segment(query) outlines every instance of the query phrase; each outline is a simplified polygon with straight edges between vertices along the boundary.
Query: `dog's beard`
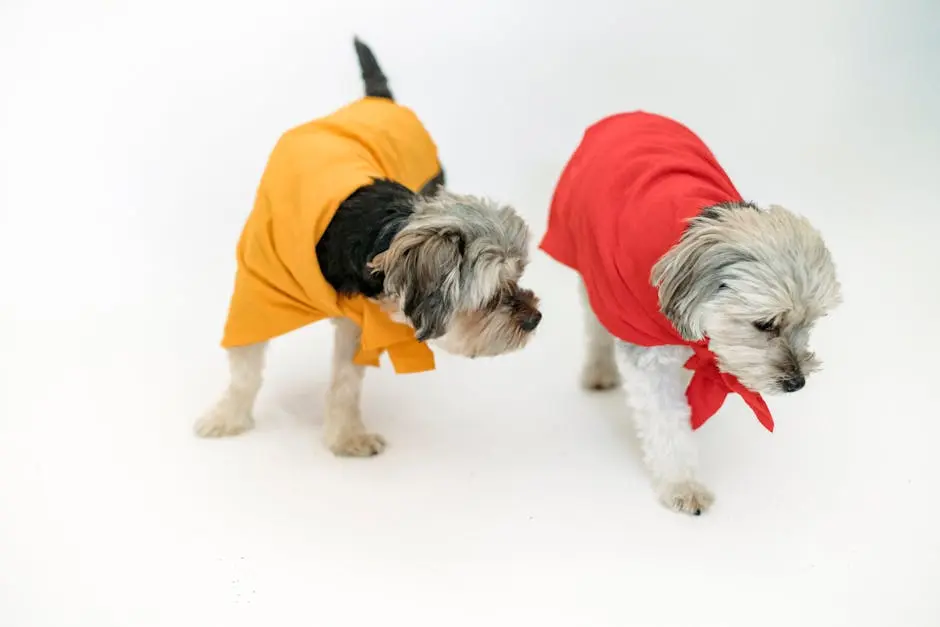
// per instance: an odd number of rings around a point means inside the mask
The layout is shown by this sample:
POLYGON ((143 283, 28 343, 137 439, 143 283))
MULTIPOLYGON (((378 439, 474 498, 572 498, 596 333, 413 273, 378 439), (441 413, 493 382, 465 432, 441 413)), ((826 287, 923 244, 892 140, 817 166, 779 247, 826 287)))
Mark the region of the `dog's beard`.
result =
POLYGON ((764 394, 780 394, 786 391, 787 382, 801 376, 804 381, 820 369, 820 363, 808 346, 811 325, 783 323, 780 327, 769 331, 761 331, 753 323, 762 319, 763 311, 749 311, 731 305, 719 298, 704 305, 703 325, 706 329, 710 348, 715 355, 720 369, 735 376, 747 389, 764 394))
MULTIPOLYGON (((478 308, 452 314, 447 319, 445 333, 429 341, 436 347, 451 354, 474 358, 495 356, 522 350, 532 338, 534 329, 525 329, 525 321, 534 316, 540 317, 537 307, 538 300, 531 291, 512 287, 499 291, 487 299, 487 305, 478 308)), ((381 305, 394 321, 414 326, 394 301, 386 300, 381 305)))
POLYGON ((493 311, 479 310, 456 315, 452 323, 444 335, 434 340, 434 344, 449 353, 473 358, 500 355, 520 350, 526 346, 534 333, 522 329, 518 316, 508 309, 493 311))

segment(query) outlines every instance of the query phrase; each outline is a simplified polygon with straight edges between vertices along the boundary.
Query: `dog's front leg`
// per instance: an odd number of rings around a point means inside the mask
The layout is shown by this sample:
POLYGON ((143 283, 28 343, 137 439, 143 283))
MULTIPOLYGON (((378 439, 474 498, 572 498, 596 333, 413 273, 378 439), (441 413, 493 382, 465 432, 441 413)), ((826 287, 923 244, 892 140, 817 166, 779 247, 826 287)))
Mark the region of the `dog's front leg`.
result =
POLYGON ((200 437, 221 437, 235 435, 250 429, 254 426, 252 411, 256 398, 261 388, 267 342, 231 348, 227 350, 230 373, 230 383, 222 398, 204 415, 195 423, 194 430, 200 437))
POLYGON ((642 444, 645 464, 652 475, 662 503, 676 511, 699 515, 712 504, 713 495, 697 481, 697 454, 690 421, 690 410, 685 395, 687 378, 682 366, 691 354, 686 347, 669 346, 645 348, 618 341, 617 354, 623 376, 625 392, 633 413, 633 419, 642 444))
POLYGON ((378 454, 385 448, 385 440, 379 435, 366 432, 361 417, 360 405, 362 382, 364 375, 364 367, 353 363, 353 359, 359 347, 361 332, 356 323, 344 318, 333 319, 334 329, 334 351, 330 386, 327 394, 324 429, 324 438, 327 446, 335 455, 364 457, 378 454))

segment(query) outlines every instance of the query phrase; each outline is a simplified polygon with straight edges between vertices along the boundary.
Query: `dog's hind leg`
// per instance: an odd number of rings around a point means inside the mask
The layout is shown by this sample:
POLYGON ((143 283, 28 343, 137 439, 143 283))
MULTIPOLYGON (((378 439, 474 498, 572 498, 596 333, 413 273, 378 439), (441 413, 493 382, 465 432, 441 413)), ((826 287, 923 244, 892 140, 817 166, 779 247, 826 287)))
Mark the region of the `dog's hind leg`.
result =
POLYGON ((219 437, 235 435, 250 429, 254 426, 252 411, 258 393, 261 388, 267 342, 227 349, 230 373, 230 383, 222 398, 204 415, 196 422, 194 427, 196 434, 202 437, 219 437))
POLYGON ((327 446, 335 455, 344 456, 367 457, 381 453, 386 443, 381 436, 367 432, 362 421, 360 408, 362 383, 364 375, 364 367, 353 363, 353 359, 359 347, 361 334, 359 327, 353 321, 343 318, 333 319, 334 329, 334 349, 331 382, 327 395, 324 428, 324 439, 327 446))
POLYGON ((584 315, 586 339, 586 353, 581 375, 582 386, 590 390, 605 390, 613 388, 619 385, 621 381, 615 357, 615 342, 613 337, 601 324, 594 313, 589 302, 586 289, 583 282, 579 281, 579 290, 584 310, 584 315))

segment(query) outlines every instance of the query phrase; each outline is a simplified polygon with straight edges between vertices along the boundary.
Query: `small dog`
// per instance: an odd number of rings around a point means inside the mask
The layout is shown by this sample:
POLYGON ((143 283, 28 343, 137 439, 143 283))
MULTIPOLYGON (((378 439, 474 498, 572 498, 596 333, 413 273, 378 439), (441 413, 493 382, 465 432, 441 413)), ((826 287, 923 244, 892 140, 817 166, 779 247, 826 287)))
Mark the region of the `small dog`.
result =
POLYGON ((433 355, 424 342, 430 341, 450 353, 471 357, 499 355, 524 348, 541 320, 537 296, 518 285, 528 261, 529 227, 511 207, 446 190, 444 173, 431 137, 411 111, 395 102, 385 77, 370 49, 356 38, 355 45, 365 87, 365 97, 327 116, 286 132, 272 153, 238 247, 238 269, 223 342, 229 357, 231 380, 224 397, 194 425, 198 436, 232 436, 253 427, 252 409, 261 385, 266 344, 270 339, 322 319, 331 318, 335 327, 332 377, 326 400, 324 438, 329 450, 340 456, 369 456, 381 453, 386 443, 381 436, 367 431, 360 417, 360 397, 365 365, 377 366, 380 353, 387 351, 398 373, 434 369, 433 355))
POLYGON ((764 209, 743 200, 708 148, 690 129, 666 117, 640 112, 613 115, 591 126, 562 174, 553 198, 548 230, 539 248, 579 273, 586 312, 587 347, 581 382, 587 389, 603 390, 623 383, 647 465, 663 503, 678 511, 699 515, 713 503, 713 496, 698 480, 693 431, 718 410, 729 391, 739 393, 769 431, 774 423, 761 395, 796 392, 820 365, 807 346, 813 323, 841 302, 841 290, 830 254, 819 233, 804 219, 777 205, 764 209))

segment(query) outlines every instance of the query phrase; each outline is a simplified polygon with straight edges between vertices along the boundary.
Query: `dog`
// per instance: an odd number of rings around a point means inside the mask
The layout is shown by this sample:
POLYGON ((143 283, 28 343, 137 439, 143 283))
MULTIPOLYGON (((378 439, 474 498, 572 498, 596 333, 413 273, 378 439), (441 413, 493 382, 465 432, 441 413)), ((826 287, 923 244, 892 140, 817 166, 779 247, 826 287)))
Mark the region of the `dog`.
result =
POLYGON ((807 345, 815 322, 842 303, 841 289, 831 255, 821 236, 805 218, 775 204, 765 208, 744 200, 705 143, 683 124, 656 114, 638 111, 611 115, 589 127, 561 175, 552 199, 547 231, 538 248, 579 274, 587 338, 581 385, 593 391, 623 386, 647 466, 662 503, 677 511, 700 516, 713 502, 713 495, 699 480, 693 431, 719 409, 728 393, 739 393, 768 431, 774 422, 762 396, 796 392, 821 365, 807 345))
POLYGON ((332 373, 326 400, 324 433, 325 445, 337 456, 367 457, 380 453, 387 444, 381 435, 367 431, 360 415, 360 395, 365 366, 379 366, 379 356, 387 351, 397 373, 420 372, 435 368, 428 342, 452 354, 470 357, 495 356, 522 349, 533 335, 542 317, 535 294, 519 285, 528 261, 529 227, 512 207, 448 190, 435 143, 412 111, 394 101, 387 79, 369 47, 354 38, 366 96, 329 115, 290 130, 282 136, 270 156, 252 210, 239 240, 236 278, 222 345, 227 349, 231 380, 222 398, 195 423, 195 432, 202 437, 232 436, 253 427, 252 408, 261 386, 266 346, 271 339, 322 319, 331 319, 334 326, 332 373))

